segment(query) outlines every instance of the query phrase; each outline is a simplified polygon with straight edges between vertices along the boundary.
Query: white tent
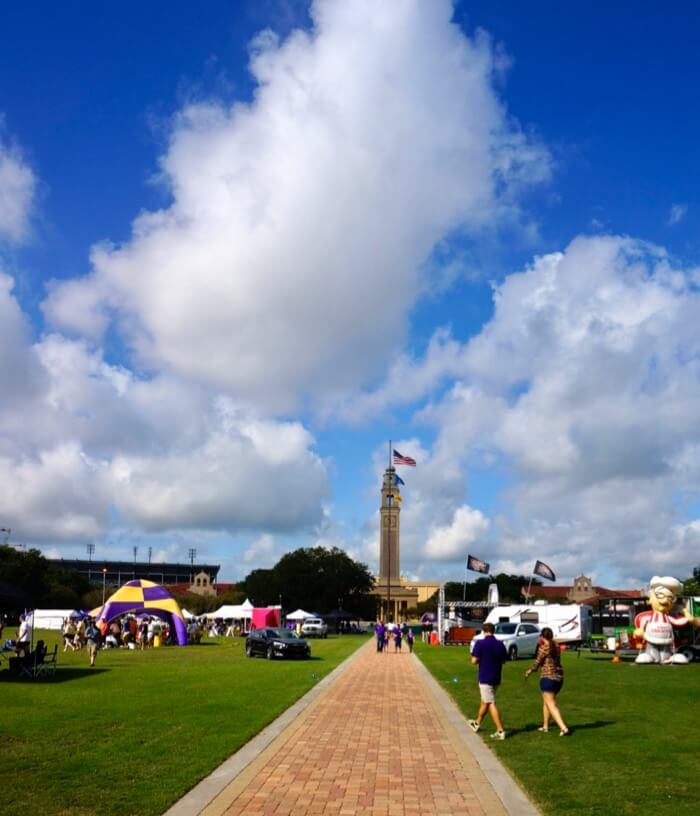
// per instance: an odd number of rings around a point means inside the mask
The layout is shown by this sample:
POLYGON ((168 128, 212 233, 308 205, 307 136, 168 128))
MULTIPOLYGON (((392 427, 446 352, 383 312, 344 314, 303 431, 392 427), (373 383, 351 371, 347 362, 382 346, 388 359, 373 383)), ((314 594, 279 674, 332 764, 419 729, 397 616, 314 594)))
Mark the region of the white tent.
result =
POLYGON ((35 629, 54 630, 61 630, 65 618, 77 615, 76 610, 68 609, 49 609, 45 610, 37 609, 33 613, 33 626, 35 629))
POLYGON ((188 610, 183 607, 182 609, 183 617, 186 619, 190 619, 194 617, 188 610))
POLYGON ((304 620, 308 618, 315 617, 312 613, 308 613, 302 609, 298 609, 293 612, 286 615, 286 620, 291 621, 304 620))
POLYGON ((224 605, 212 612, 207 613, 206 617, 210 619, 220 618, 221 619, 248 620, 252 619, 252 605, 247 607, 244 603, 239 605, 224 605))

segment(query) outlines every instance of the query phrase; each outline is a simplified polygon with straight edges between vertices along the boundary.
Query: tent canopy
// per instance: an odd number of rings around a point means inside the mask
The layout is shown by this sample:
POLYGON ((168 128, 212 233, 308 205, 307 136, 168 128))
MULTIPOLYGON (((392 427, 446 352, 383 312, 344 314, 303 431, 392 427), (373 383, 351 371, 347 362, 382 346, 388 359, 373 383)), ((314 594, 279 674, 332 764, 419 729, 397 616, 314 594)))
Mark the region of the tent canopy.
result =
POLYGON ((300 608, 286 615, 286 620, 291 621, 304 620, 311 617, 315 617, 316 616, 312 613, 307 612, 300 608))
POLYGON ((179 606, 166 589, 153 582, 141 579, 136 579, 128 582, 118 589, 107 601, 104 606, 92 611, 95 617, 109 621, 127 613, 143 613, 161 618, 172 625, 176 634, 178 645, 183 646, 187 644, 187 637, 186 628, 182 612, 179 606))
POLYGON ((207 613, 206 617, 210 619, 221 619, 248 620, 252 619, 252 607, 248 608, 243 605, 224 605, 212 612, 207 613))
POLYGON ((33 613, 33 627, 37 629, 54 630, 62 630, 63 622, 66 618, 75 617, 79 614, 73 609, 35 609, 33 613))
POLYGON ((258 629, 268 627, 280 627, 281 606, 256 608, 253 611, 252 624, 253 628, 258 629))

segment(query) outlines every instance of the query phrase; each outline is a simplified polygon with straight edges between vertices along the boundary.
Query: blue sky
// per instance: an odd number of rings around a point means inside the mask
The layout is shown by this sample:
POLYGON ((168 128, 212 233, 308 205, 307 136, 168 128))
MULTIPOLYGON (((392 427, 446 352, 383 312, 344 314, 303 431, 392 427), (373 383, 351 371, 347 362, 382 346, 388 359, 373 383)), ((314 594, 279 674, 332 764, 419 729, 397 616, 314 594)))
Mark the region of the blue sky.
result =
POLYGON ((0 264, 4 399, 0 412, 0 525, 12 527, 14 540, 71 558, 95 542, 97 558, 152 546, 159 558, 184 558, 192 545, 231 581, 301 545, 338 545, 375 567, 379 478, 389 439, 420 462, 406 477, 402 521, 402 568, 413 577, 461 579, 467 551, 491 561, 496 569, 525 571, 540 557, 564 578, 583 572, 608 585, 641 583, 656 571, 685 576, 697 562, 700 425, 698 286, 698 113, 691 96, 700 61, 694 42, 700 11, 633 4, 441 2, 286 2, 129 4, 88 14, 78 2, 6 11, 0 33, 0 264))

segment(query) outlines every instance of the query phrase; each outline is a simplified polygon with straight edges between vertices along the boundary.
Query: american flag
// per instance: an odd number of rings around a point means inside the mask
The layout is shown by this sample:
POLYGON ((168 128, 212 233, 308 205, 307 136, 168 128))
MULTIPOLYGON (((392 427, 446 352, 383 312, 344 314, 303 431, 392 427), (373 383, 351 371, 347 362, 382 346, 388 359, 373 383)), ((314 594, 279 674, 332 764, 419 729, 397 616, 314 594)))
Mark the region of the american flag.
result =
POLYGON ((393 451, 393 464, 397 465, 398 464, 416 467, 416 462, 413 458, 400 454, 395 448, 393 451))

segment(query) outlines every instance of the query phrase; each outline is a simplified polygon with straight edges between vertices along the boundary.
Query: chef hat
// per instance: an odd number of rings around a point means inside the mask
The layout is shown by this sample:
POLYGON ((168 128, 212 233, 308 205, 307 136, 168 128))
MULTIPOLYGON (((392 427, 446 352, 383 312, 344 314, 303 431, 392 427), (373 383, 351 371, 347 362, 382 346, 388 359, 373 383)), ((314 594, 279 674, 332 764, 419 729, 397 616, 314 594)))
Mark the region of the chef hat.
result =
POLYGON ((682 589, 682 584, 678 579, 668 576, 664 577, 654 576, 650 582, 650 591, 658 587, 664 587, 674 594, 680 593, 682 589))

